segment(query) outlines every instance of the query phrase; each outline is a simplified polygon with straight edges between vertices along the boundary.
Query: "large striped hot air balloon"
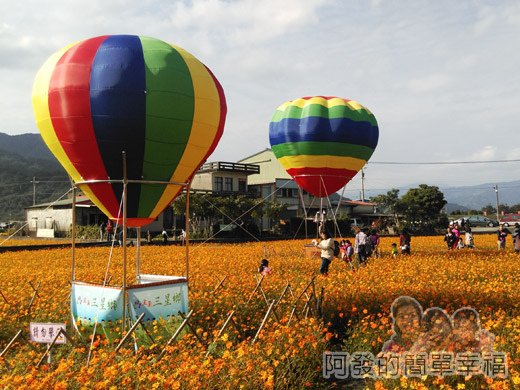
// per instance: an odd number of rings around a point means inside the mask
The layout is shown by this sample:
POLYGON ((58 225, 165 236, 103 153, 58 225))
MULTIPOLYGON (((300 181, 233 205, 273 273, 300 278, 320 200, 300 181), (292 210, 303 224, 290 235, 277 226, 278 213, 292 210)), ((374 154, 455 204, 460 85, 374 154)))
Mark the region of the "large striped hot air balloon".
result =
POLYGON ((318 197, 323 197, 340 190, 364 166, 373 153, 378 141, 379 132, 375 116, 368 110, 356 101, 335 97, 314 96, 301 98, 287 102, 279 106, 273 116, 269 130, 270 144, 275 155, 281 164, 294 179, 301 188, 318 197))
MULTIPOLYGON (((198 168, 214 150, 222 134, 226 115, 226 104, 222 87, 209 69, 185 50, 153 38, 127 35, 111 35, 92 38, 69 45, 51 56, 37 73, 33 88, 33 103, 37 125, 46 144, 76 183, 97 180, 123 180, 122 152, 126 152, 128 188, 127 209, 127 225, 137 227, 151 222, 167 207, 198 168), (158 184, 149 182, 174 182, 180 184, 158 184)), ((85 194, 111 219, 118 220, 123 186, 119 183, 78 184, 85 194)))

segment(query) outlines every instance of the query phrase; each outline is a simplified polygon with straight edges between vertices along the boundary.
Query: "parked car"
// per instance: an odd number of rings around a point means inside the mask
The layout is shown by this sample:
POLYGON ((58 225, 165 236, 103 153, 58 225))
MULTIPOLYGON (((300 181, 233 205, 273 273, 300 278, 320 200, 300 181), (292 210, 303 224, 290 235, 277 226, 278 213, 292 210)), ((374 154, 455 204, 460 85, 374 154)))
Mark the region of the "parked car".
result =
POLYGON ((455 222, 461 225, 463 219, 469 222, 470 226, 473 227, 492 227, 497 226, 499 225, 497 221, 481 215, 473 215, 469 216, 465 216, 458 219, 455 222))
POLYGON ((506 214, 499 220, 500 225, 502 225, 506 227, 508 227, 515 224, 516 223, 520 223, 520 214, 506 214))

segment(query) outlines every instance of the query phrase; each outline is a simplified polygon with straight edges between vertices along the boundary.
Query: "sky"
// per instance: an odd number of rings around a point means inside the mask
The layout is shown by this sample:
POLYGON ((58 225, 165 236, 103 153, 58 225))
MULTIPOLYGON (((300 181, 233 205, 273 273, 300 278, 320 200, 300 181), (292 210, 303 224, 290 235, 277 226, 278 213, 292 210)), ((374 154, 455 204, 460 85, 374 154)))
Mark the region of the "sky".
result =
MULTIPOLYGON (((366 167, 364 185, 366 196, 392 188, 422 183, 444 187, 519 180, 520 162, 440 165, 388 164, 384 162, 439 162, 520 160, 520 2, 516 1, 328 0, 130 0, 46 1, 24 0, 16 2, 0 1, 0 132, 11 134, 37 133, 31 102, 32 83, 38 69, 51 54, 75 41, 106 34, 128 34, 149 36, 183 47, 211 69, 224 88, 228 109, 224 134, 209 161, 237 161, 269 147, 269 123, 277 106, 289 100, 312 95, 336 96, 355 100, 370 109, 377 119, 380 133, 378 146, 366 167)), ((355 197, 362 187, 359 173, 346 187, 345 196, 355 197)))

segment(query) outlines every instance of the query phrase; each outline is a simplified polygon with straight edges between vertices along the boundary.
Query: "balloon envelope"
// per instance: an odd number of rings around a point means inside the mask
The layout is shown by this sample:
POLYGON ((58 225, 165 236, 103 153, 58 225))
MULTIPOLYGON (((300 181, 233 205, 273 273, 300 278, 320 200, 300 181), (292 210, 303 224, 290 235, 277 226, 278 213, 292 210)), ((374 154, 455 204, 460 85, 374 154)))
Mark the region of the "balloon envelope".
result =
MULTIPOLYGON (((185 183, 213 151, 222 135, 226 113, 226 104, 222 87, 207 67, 183 49, 153 38, 128 35, 111 35, 92 38, 69 45, 51 56, 38 71, 33 88, 33 104, 36 120, 44 141, 75 182, 98 180, 123 180, 122 152, 126 152, 127 180, 185 183)), ((141 226, 153 221, 183 189, 181 184, 163 184, 129 183, 128 187, 127 210, 127 226, 141 226)), ((123 187, 121 183, 78 184, 82 190, 111 220, 123 219, 120 210, 123 187)))
POLYGON ((275 155, 281 164, 294 179, 301 188, 318 197, 323 197, 335 192, 344 186, 367 162, 377 145, 379 133, 375 117, 369 110, 357 102, 343 98, 316 96, 301 98, 287 102, 279 106, 273 116, 269 129, 270 144, 275 155))

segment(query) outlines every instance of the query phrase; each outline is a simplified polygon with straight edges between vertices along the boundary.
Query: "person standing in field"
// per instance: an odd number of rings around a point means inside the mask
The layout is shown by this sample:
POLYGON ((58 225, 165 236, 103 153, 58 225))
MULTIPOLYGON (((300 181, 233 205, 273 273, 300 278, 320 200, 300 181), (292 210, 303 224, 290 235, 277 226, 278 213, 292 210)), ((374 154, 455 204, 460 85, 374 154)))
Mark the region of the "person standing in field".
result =
POLYGON ((452 229, 452 233, 455 237, 455 239, 453 243, 452 249, 457 249, 457 247, 459 240, 460 236, 460 232, 458 223, 455 222, 453 225, 452 229))
POLYGON ((392 243, 391 246, 391 256, 394 258, 396 258, 398 255, 397 243, 392 243))
POLYGON ((113 240, 113 236, 114 230, 113 226, 110 220, 109 219, 106 226, 107 240, 109 242, 113 240))
POLYGON ((259 267, 258 272, 263 276, 265 276, 271 274, 272 271, 270 267, 269 266, 269 261, 266 259, 262 259, 259 267))
POLYGON ((411 248, 411 237, 406 228, 404 228, 401 233, 400 236, 400 240, 401 254, 410 254, 411 248))
POLYGON ((504 229, 503 225, 500 225, 498 230, 497 231, 497 241, 498 249, 501 250, 505 249, 506 245, 506 238, 508 233, 507 230, 504 229))
POLYGON ((465 243, 466 247, 471 249, 475 249, 473 234, 470 227, 468 222, 466 222, 465 235, 465 243))
POLYGON ((358 262, 359 266, 364 265, 366 264, 367 258, 366 247, 368 238, 364 231, 362 229, 356 228, 358 229, 355 238, 354 249, 354 253, 356 253, 358 258, 358 262))
POLYGON ((331 262, 334 256, 334 241, 330 235, 327 231, 323 230, 320 234, 321 239, 320 243, 315 240, 312 241, 315 247, 321 249, 321 262, 320 273, 324 276, 328 276, 329 268, 331 262))
POLYGON ((451 226, 447 228, 447 233, 445 234, 444 241, 446 242, 447 248, 448 250, 452 250, 457 239, 455 235, 453 234, 451 226))
POLYGON ((512 239, 515 252, 515 253, 519 253, 520 251, 520 225, 519 223, 515 223, 515 228, 512 235, 512 239))
POLYGON ((373 229, 370 234, 369 238, 371 242, 372 252, 373 256, 377 258, 381 257, 380 242, 380 237, 378 234, 376 229, 373 229))

